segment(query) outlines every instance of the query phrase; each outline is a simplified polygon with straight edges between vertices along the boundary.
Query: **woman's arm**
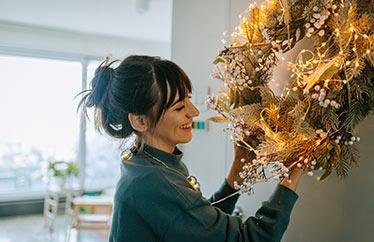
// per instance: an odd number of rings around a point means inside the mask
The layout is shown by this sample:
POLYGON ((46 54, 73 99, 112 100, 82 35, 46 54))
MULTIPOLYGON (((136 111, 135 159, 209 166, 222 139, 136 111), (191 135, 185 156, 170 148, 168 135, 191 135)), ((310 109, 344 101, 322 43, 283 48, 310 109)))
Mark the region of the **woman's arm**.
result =
POLYGON ((173 209, 168 208, 162 210, 171 212, 167 214, 171 221, 165 233, 160 240, 167 242, 186 242, 190 241, 201 242, 213 241, 218 242, 280 242, 289 222, 291 211, 296 201, 297 197, 296 193, 284 186, 279 185, 275 190, 269 200, 263 203, 261 207, 254 216, 249 217, 246 221, 242 221, 239 217, 229 215, 216 208, 213 208, 209 203, 205 203, 204 200, 197 199, 195 203, 183 210, 183 206, 178 206, 173 209))
POLYGON ((233 188, 234 188, 234 183, 235 181, 240 182, 241 180, 240 176, 239 178, 239 173, 242 169, 242 167, 244 164, 245 163, 241 162, 241 159, 246 159, 247 156, 248 158, 248 150, 239 146, 235 146, 235 153, 234 160, 233 160, 231 168, 227 177, 227 181, 229 185, 233 188))
POLYGON ((291 171, 290 170, 288 179, 283 179, 280 183, 281 185, 286 187, 294 191, 296 191, 297 188, 301 177, 305 172, 305 171, 297 167, 291 171))
MULTIPOLYGON (((201 242, 213 241, 216 242, 261 242, 266 241, 279 242, 288 224, 291 211, 296 201, 297 197, 296 193, 284 186, 279 185, 275 190, 273 194, 268 201, 264 202, 255 215, 244 221, 235 216, 231 216, 221 210, 213 206, 204 198, 200 192, 193 190, 187 182, 180 176, 171 172, 159 171, 150 173, 146 176, 141 176, 138 181, 133 181, 132 186, 135 192, 131 198, 130 204, 134 208, 127 211, 135 211, 147 224, 156 235, 160 241, 171 242, 186 242, 190 241, 201 242)), ((122 219, 127 219, 124 215, 122 219)))

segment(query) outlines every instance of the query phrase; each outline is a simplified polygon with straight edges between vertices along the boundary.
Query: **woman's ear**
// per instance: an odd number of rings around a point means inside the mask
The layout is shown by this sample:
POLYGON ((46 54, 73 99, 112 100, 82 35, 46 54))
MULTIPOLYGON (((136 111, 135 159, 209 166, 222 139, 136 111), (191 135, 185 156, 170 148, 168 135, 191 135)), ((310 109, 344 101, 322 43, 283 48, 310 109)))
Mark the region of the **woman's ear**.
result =
POLYGON ((139 132, 143 132, 147 131, 148 127, 148 121, 145 115, 138 115, 131 113, 129 113, 128 116, 128 118, 133 129, 139 132))

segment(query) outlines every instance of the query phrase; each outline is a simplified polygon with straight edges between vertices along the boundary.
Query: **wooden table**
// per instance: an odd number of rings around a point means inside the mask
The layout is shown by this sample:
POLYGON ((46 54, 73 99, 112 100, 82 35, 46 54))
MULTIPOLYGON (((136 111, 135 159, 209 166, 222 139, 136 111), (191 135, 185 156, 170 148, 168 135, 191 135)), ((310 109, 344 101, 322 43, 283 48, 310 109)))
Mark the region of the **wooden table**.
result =
POLYGON ((113 203, 113 198, 108 196, 101 196, 93 197, 85 196, 81 196, 73 199, 72 204, 74 212, 74 219, 73 228, 79 229, 108 230, 110 226, 111 218, 113 203), (84 208, 86 211, 82 211, 84 208))

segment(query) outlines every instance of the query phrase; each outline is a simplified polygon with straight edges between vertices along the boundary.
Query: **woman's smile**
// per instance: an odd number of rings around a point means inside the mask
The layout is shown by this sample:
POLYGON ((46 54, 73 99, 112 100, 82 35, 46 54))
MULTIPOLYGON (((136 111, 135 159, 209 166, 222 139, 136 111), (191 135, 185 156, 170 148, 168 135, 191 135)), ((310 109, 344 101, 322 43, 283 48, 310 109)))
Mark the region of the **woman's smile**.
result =
POLYGON ((192 122, 187 123, 189 124, 185 124, 180 127, 183 131, 191 131, 192 129, 192 122))

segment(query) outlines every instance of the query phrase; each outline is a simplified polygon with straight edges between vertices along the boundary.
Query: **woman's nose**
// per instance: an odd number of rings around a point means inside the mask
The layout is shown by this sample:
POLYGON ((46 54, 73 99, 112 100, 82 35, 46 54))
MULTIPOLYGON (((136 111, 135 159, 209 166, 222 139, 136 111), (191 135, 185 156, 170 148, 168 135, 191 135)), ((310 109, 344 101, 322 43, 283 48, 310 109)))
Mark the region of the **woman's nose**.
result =
POLYGON ((192 118, 198 116, 200 113, 196 107, 188 100, 186 105, 187 107, 187 115, 192 118))

